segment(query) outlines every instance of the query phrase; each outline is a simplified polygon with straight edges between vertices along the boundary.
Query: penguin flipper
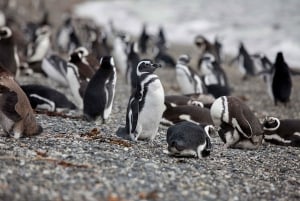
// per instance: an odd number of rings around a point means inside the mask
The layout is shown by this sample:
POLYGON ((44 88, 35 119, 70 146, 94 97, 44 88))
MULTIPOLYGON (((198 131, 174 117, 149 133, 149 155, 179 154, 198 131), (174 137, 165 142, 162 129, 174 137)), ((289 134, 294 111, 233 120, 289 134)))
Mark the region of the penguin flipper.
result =
POLYGON ((16 92, 12 91, 8 88, 6 86, 0 85, 0 92, 2 95, 2 99, 0 103, 1 110, 7 117, 15 122, 20 121, 22 118, 17 112, 15 109, 15 105, 16 105, 18 101, 18 97, 16 92))
POLYGON ((117 131, 116 130, 116 134, 117 136, 127 140, 131 140, 130 136, 127 131, 126 127, 119 127, 117 131))
POLYGON ((242 111, 241 117, 238 122, 237 122, 233 124, 237 124, 233 126, 243 135, 243 136, 247 138, 251 138, 253 134, 253 129, 251 125, 251 122, 249 122, 247 117, 249 116, 243 112, 242 111))
MULTIPOLYGON (((139 101, 135 99, 132 99, 132 101, 130 101, 130 106, 131 116, 129 117, 130 121, 130 126, 131 124, 130 129, 131 127, 130 132, 130 133, 134 133, 136 129, 138 121, 139 111, 139 101)), ((130 115, 129 113, 128 115, 130 115)))

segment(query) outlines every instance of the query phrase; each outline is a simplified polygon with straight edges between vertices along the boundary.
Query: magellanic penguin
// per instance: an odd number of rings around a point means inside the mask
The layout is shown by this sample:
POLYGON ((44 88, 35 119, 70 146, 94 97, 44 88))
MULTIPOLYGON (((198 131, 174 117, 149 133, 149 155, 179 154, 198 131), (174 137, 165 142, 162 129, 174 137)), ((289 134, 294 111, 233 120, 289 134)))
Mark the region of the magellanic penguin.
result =
POLYGON ((263 124, 264 136, 264 141, 274 144, 279 145, 289 146, 300 147, 300 120, 298 119, 281 119, 281 120, 275 117, 268 117, 264 120, 263 124))
POLYGON ((45 57, 42 61, 41 67, 46 76, 55 81, 61 85, 66 87, 68 86, 68 82, 66 78, 67 68, 67 61, 55 54, 52 54, 52 55, 45 57))
POLYGON ((214 127, 211 125, 204 125, 206 124, 197 125, 187 121, 183 121, 168 128, 167 132, 167 136, 168 150, 170 155, 179 156, 190 157, 196 157, 201 158, 209 156, 212 149, 212 145, 211 141, 210 134, 214 132, 214 127))
POLYGON ((127 56, 127 68, 126 72, 127 82, 130 83, 131 87, 131 92, 133 92, 136 90, 137 82, 137 74, 136 70, 137 66, 140 61, 140 57, 138 51, 138 44, 136 43, 131 43, 129 47, 129 50, 127 56))
POLYGON ((179 122, 184 121, 188 121, 199 125, 200 124, 213 124, 212 118, 211 118, 210 114, 210 110, 206 108, 202 108, 198 106, 190 105, 182 105, 176 106, 173 104, 165 101, 165 106, 166 108, 164 112, 161 120, 161 124, 167 126, 173 125, 179 122))
POLYGON ((190 57, 187 55, 181 55, 178 60, 176 66, 176 78, 179 85, 182 93, 185 94, 198 93, 202 94, 207 92, 206 88, 201 78, 196 72, 196 71, 189 66, 188 65, 190 61, 190 57))
POLYGON ((139 62, 137 68, 137 72, 138 80, 137 89, 131 96, 128 104, 126 116, 126 128, 121 128, 117 131, 117 135, 124 138, 133 140, 135 141, 141 139, 148 139, 153 140, 157 134, 160 121, 162 117, 163 112, 165 108, 164 103, 164 90, 162 85, 157 75, 154 74, 154 71, 161 65, 157 64, 153 64, 150 60, 143 60, 139 62))
POLYGON ((198 100, 191 97, 189 97, 182 95, 166 95, 165 98, 165 102, 169 103, 170 105, 174 107, 179 106, 186 105, 197 106, 202 108, 206 106, 204 103, 198 100))
POLYGON ((19 86, 14 79, 13 75, 6 70, 0 65, 0 123, 5 133, 14 137, 15 138, 19 138, 25 136, 30 136, 35 135, 41 133, 43 129, 37 122, 29 101, 26 95, 19 86))
POLYGON ((150 39, 150 37, 148 33, 147 32, 147 27, 145 23, 142 28, 142 31, 138 40, 139 48, 139 49, 142 54, 146 54, 147 52, 148 47, 148 43, 150 39))
POLYGON ((108 118, 111 113, 113 101, 115 93, 115 87, 117 78, 115 65, 113 58, 109 56, 101 57, 100 63, 100 67, 88 84, 85 93, 83 101, 84 105, 83 109, 85 117, 89 120, 97 120, 100 116, 104 123, 108 118))
POLYGON ((276 57, 276 60, 274 64, 274 72, 271 86, 273 98, 275 105, 277 105, 278 101, 284 104, 285 106, 290 100, 290 96, 292 92, 292 81, 290 73, 289 67, 285 61, 282 52, 279 52, 276 57))
POLYGON ((33 109, 43 110, 52 111, 50 112, 57 111, 61 111, 67 109, 75 110, 77 108, 76 107, 73 103, 69 101, 65 95, 58 91, 49 87, 41 85, 29 84, 31 85, 21 85, 22 90, 24 91, 28 98, 33 109))
POLYGON ((236 97, 230 96, 222 96, 215 100, 215 101, 211 107, 210 112, 215 126, 220 128, 218 132, 220 137, 225 144, 226 148, 255 149, 256 149, 261 145, 263 137, 263 129, 261 124, 258 119, 245 103, 236 97))
POLYGON ((126 76, 127 60, 127 56, 126 52, 127 48, 127 44, 129 40, 129 36, 125 34, 119 34, 117 35, 116 35, 113 42, 113 46, 112 55, 115 60, 117 70, 121 73, 120 74, 125 77, 126 76))
POLYGON ((243 43, 240 43, 239 50, 237 57, 233 59, 231 63, 234 61, 236 61, 238 62, 238 66, 241 73, 243 77, 243 80, 246 80, 247 78, 255 76, 256 74, 255 64, 254 64, 253 60, 248 52, 245 47, 243 43))
MULTIPOLYGON (((209 53, 214 55, 216 59, 217 57, 218 59, 218 55, 216 47, 211 43, 202 35, 197 35, 194 40, 194 43, 199 51, 199 58, 197 67, 201 65, 201 59, 205 53, 209 53)), ((222 62, 218 60, 216 60, 219 62, 222 62)))
POLYGON ((8 27, 5 26, 0 28, 0 63, 1 63, 3 67, 7 68, 8 71, 15 75, 17 75, 17 73, 20 63, 18 54, 17 49, 17 47, 15 43, 13 34, 12 30, 8 27))
POLYGON ((174 68, 176 67, 176 63, 173 57, 167 52, 167 48, 163 46, 164 47, 155 47, 154 50, 154 61, 158 63, 160 63, 165 67, 169 67, 174 68))
POLYGON ((219 63, 218 63, 213 55, 209 53, 205 53, 202 59, 200 69, 202 76, 203 74, 202 78, 207 89, 207 93, 214 95, 215 99, 221 96, 225 96, 230 95, 230 87, 228 81, 227 76, 225 72, 219 63))

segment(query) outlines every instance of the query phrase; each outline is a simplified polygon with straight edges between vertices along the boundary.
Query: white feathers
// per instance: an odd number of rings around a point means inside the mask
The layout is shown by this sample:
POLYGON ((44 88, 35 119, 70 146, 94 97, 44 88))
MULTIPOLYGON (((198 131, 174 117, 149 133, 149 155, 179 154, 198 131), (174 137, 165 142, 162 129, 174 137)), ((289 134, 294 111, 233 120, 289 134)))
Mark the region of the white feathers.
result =
POLYGON ((76 106, 80 109, 83 109, 83 99, 80 94, 79 91, 80 87, 79 76, 78 68, 74 65, 72 63, 68 63, 66 78, 67 78, 72 95, 73 95, 76 106))
POLYGON ((125 75, 126 71, 127 63, 127 56, 125 51, 126 49, 126 45, 119 36, 114 39, 114 46, 112 54, 115 59, 117 69, 119 70, 122 75, 125 75))
POLYGON ((37 107, 39 109, 44 109, 48 111, 53 111, 51 112, 55 111, 56 107, 55 108, 55 104, 54 102, 50 100, 40 96, 37 94, 30 94, 29 96, 40 100, 46 103, 44 104, 38 104, 37 107))
POLYGON ((202 158, 202 156, 201 152, 205 149, 207 144, 205 139, 204 144, 200 144, 197 148, 197 154, 198 158, 202 158))
MULTIPOLYGON (((68 86, 68 82, 65 76, 66 75, 63 75, 49 62, 48 58, 44 58, 42 61, 41 67, 44 72, 52 79, 59 83, 60 84, 64 86, 68 86)), ((58 67, 61 68, 65 68, 62 66, 58 67)))
POLYGON ((279 134, 274 134, 270 135, 264 135, 264 139, 271 140, 276 140, 276 141, 288 144, 291 143, 291 140, 286 140, 278 135, 279 134))
POLYGON ((227 123, 229 123, 229 117, 228 102, 227 97, 221 97, 217 99, 216 99, 212 105, 210 109, 210 113, 213 121, 216 126, 220 126, 222 122, 220 121, 223 121, 227 123))

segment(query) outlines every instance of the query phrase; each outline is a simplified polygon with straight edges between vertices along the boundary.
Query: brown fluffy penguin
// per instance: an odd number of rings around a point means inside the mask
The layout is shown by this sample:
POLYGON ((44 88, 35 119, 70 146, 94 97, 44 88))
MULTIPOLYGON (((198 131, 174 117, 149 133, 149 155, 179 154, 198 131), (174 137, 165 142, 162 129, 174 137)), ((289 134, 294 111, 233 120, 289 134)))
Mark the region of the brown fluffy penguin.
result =
POLYGON ((14 39, 12 30, 8 27, 1 27, 0 30, 0 64, 9 71, 13 74, 15 75, 19 66, 19 57, 17 51, 17 46, 15 45, 15 41, 14 39))
POLYGON ((42 128, 36 121, 35 116, 31 107, 29 100, 25 94, 19 86, 14 79, 13 75, 6 70, 0 65, 0 123, 3 129, 6 134, 11 135, 15 138, 19 138, 23 136, 30 136, 38 134, 42 132, 42 128))
POLYGON ((220 128, 218 132, 220 137, 225 144, 226 148, 255 149, 261 145, 263 137, 263 129, 261 124, 258 119, 246 104, 236 97, 230 96, 223 96, 215 100, 211 107, 210 112, 214 124, 220 128))

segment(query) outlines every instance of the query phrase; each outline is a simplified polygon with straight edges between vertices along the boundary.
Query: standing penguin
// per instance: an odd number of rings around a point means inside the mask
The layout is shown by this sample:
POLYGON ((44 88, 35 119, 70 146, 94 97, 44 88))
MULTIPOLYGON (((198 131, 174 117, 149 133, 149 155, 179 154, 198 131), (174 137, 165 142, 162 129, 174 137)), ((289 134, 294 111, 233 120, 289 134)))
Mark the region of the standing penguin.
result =
POLYGON ((263 131, 262 126, 258 119, 249 108, 249 107, 236 97, 230 96, 222 96, 215 100, 210 110, 211 116, 215 126, 221 127, 218 132, 220 137, 225 144, 226 148, 255 149, 257 149, 261 145, 263 137, 263 131))
POLYGON ((178 156, 191 156, 201 158, 209 156, 212 150, 212 146, 210 136, 210 134, 214 132, 214 127, 211 125, 197 125, 191 122, 183 121, 168 128, 167 132, 167 136, 168 150, 171 155, 178 156))
POLYGON ((187 55, 181 55, 178 60, 176 66, 176 75, 177 81, 181 89, 181 92, 184 94, 200 93, 201 94, 206 93, 206 88, 203 83, 201 77, 197 74, 195 70, 194 70, 189 66, 188 65, 190 61, 190 57, 187 55))
POLYGON ((289 68, 287 64, 284 59, 283 54, 282 52, 279 52, 276 57, 276 60, 274 64, 274 72, 271 86, 272 90, 273 99, 276 106, 278 101, 283 103, 285 105, 290 101, 290 97, 292 90, 292 82, 289 68))
POLYGON ((142 32, 139 38, 139 47, 140 51, 142 54, 146 54, 147 52, 148 44, 150 37, 148 33, 147 34, 146 26, 147 28, 146 24, 144 24, 142 30, 142 32))
POLYGON ((42 132, 42 128, 36 121, 35 116, 31 107, 29 100, 25 94, 19 86, 14 79, 13 75, 7 71, 0 65, 0 123, 3 129, 6 134, 14 136, 14 138, 19 138, 23 136, 30 136, 38 134, 42 132))
POLYGON ((291 146, 300 147, 300 120, 298 119, 281 119, 281 120, 275 117, 268 117, 264 120, 263 124, 264 134, 264 141, 272 143, 278 145, 291 146))
POLYGON ((115 92, 116 78, 117 80, 116 70, 113 58, 109 56, 103 56, 100 61, 100 67, 90 81, 87 86, 84 97, 83 101, 84 105, 84 113, 85 117, 89 120, 97 120, 101 116, 103 123, 107 120, 111 112, 115 92))
POLYGON ((12 30, 8 27, 1 27, 0 30, 0 63, 5 67, 9 69, 6 69, 15 75, 17 72, 19 65, 20 65, 19 58, 17 51, 17 47, 14 40, 12 30))
POLYGON ((131 85, 131 92, 133 92, 136 90, 137 82, 137 78, 136 69, 139 62, 140 61, 140 57, 138 53, 138 44, 136 43, 131 43, 129 49, 129 51, 127 57, 127 68, 126 72, 127 82, 129 82, 131 85))
POLYGON ((127 109, 126 120, 126 128, 119 128, 117 132, 118 136, 136 141, 140 139, 148 139, 153 140, 157 134, 160 121, 162 117, 163 112, 165 108, 164 103, 164 90, 162 85, 157 75, 156 76, 153 72, 161 65, 157 64, 153 64, 150 60, 143 60, 138 63, 137 69, 137 75, 138 79, 136 91, 130 97, 127 109))

